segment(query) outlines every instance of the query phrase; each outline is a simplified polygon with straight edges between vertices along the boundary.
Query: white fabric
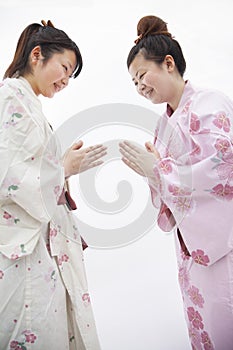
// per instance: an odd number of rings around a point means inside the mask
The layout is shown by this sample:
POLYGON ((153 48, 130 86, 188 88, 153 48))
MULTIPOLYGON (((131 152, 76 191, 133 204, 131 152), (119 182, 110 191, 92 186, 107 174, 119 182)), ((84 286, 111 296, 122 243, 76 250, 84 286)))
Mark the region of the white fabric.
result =
POLYGON ((0 311, 1 326, 0 331, 0 349, 14 349, 18 346, 25 350, 40 350, 44 349, 59 350, 71 349, 82 350, 96 350, 100 348, 87 286, 83 253, 80 235, 77 228, 76 218, 65 205, 56 205, 64 184, 64 170, 60 162, 61 154, 54 135, 42 112, 41 103, 25 79, 7 79, 0 84, 0 157, 1 161, 0 172, 0 298, 1 302, 0 311))

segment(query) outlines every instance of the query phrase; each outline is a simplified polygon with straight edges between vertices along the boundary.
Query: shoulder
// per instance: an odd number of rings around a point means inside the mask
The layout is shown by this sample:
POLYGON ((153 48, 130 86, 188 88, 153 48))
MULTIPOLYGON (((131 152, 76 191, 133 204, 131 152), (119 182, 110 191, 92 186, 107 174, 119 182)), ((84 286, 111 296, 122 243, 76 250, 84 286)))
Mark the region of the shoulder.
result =
POLYGON ((229 99, 231 98, 222 92, 216 89, 204 88, 195 88, 194 93, 192 97, 192 103, 190 107, 191 107, 192 111, 203 114, 210 114, 218 112, 218 111, 223 110, 227 111, 232 114, 233 112, 233 100, 229 99))
POLYGON ((192 97, 192 101, 189 107, 189 125, 191 133, 204 133, 211 132, 228 134, 232 128, 233 106, 233 102, 227 95, 220 91, 213 89, 196 89, 192 97))
POLYGON ((30 86, 21 79, 6 79, 1 83, 0 90, 0 123, 4 132, 8 135, 20 136, 20 138, 27 137, 31 134, 37 133, 37 140, 43 140, 51 135, 51 129, 42 111, 41 103, 37 97, 30 90, 30 86))

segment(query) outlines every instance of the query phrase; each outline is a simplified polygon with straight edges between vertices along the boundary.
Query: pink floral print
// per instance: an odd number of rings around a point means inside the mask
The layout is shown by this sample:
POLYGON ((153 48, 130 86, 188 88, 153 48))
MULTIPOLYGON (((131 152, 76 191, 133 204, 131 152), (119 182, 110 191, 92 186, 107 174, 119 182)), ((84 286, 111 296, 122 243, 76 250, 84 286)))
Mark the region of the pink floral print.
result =
POLYGON ((58 264, 61 265, 65 262, 68 262, 69 260, 69 258, 67 254, 63 254, 59 256, 58 259, 58 264))
POLYGON ((201 335, 202 344, 204 345, 204 349, 207 350, 214 350, 214 347, 211 341, 207 332, 205 331, 203 331, 201 335))
POLYGON ((20 220, 21 219, 17 218, 10 214, 6 211, 4 211, 3 216, 3 218, 7 220, 7 224, 10 225, 17 224, 20 220))
POLYGON ((191 197, 192 191, 189 190, 175 185, 171 185, 171 183, 168 187, 168 191, 175 197, 173 198, 172 199, 172 203, 176 204, 175 205, 175 207, 179 212, 186 213, 190 212, 193 208, 195 204, 191 197))
MULTIPOLYGON (((22 341, 12 340, 10 343, 10 350, 27 350, 27 343, 29 344, 33 344, 36 342, 37 338, 37 336, 29 330, 26 330, 21 333, 24 339, 22 341)), ((31 347, 30 348, 31 350, 31 347)))
POLYGON ((191 133, 196 132, 200 129, 200 120, 198 116, 196 114, 192 113, 191 114, 190 129, 190 131, 191 133))
POLYGON ((227 185, 229 184, 224 185, 222 184, 218 184, 211 189, 210 193, 214 195, 217 198, 222 200, 226 200, 229 201, 233 199, 233 186, 227 185))
POLYGON ((189 190, 175 185, 170 184, 168 187, 169 192, 173 194, 171 195, 178 196, 184 196, 191 195, 192 191, 189 190))
POLYGON ((221 140, 219 138, 215 144, 215 148, 218 150, 217 156, 211 159, 216 165, 212 168, 217 170, 218 176, 220 180, 226 180, 229 182, 233 180, 233 154, 230 147, 230 142, 227 140, 221 140))
POLYGON ((184 255, 179 237, 176 237, 176 251, 178 262, 178 277, 184 305, 186 319, 193 350, 231 349, 233 342, 233 324, 231 295, 229 291, 232 287, 232 272, 227 268, 232 260, 231 242, 233 203, 233 126, 232 118, 233 110, 233 102, 222 94, 209 90, 194 89, 187 81, 179 106, 172 115, 170 108, 161 116, 154 147, 159 151, 162 162, 170 157, 172 169, 165 167, 162 186, 157 186, 153 201, 155 206, 160 208, 158 219, 158 225, 164 231, 179 228, 183 239, 191 256, 184 255), (190 187, 182 188, 186 181, 182 181, 180 176, 184 168, 190 175, 190 187), (211 312, 215 306, 217 299, 223 310, 215 318, 211 312), (161 211, 164 202, 174 218, 176 225, 170 222, 170 218, 165 211, 161 211), (222 347, 223 334, 219 333, 219 322, 224 329, 224 346, 222 347), (177 140, 182 140, 179 149, 175 148, 177 140), (224 278, 217 277, 224 273, 224 278))
POLYGON ((83 301, 85 306, 88 306, 90 303, 90 297, 89 293, 85 293, 82 295, 82 299, 83 301))
POLYGON ((17 260, 19 258, 18 254, 14 253, 12 253, 11 256, 11 260, 17 260))
POLYGON ((174 199, 173 202, 175 205, 177 210, 183 213, 188 213, 193 207, 193 202, 190 197, 178 197, 174 199))
POLYGON ((190 326, 189 331, 189 335, 192 346, 194 350, 196 349, 200 349, 201 347, 201 336, 198 330, 192 326, 190 326))
POLYGON ((159 166, 160 169, 162 173, 166 175, 172 172, 172 167, 171 162, 167 160, 162 160, 164 161, 160 161, 159 166))
POLYGON ((15 126, 18 122, 19 119, 23 117, 24 109, 24 108, 20 106, 15 106, 13 105, 9 107, 8 112, 10 116, 9 120, 3 124, 4 128, 7 128, 11 126, 15 126))
POLYGON ((188 294, 192 303, 200 307, 201 308, 203 308, 204 300, 201 294, 199 293, 199 289, 194 286, 191 286, 188 290, 188 294))
POLYGON ((180 284, 181 290, 186 290, 188 288, 189 284, 189 275, 186 269, 187 268, 181 267, 179 268, 178 279, 180 284))
POLYGON ((216 140, 215 147, 219 153, 224 154, 229 150, 230 150, 230 142, 228 140, 224 139, 219 139, 219 138, 216 140))
POLYGON ((213 122, 214 125, 220 129, 222 129, 226 132, 229 132, 231 124, 230 123, 230 119, 227 117, 225 112, 223 111, 217 114, 213 122))
POLYGON ((233 179, 233 154, 232 156, 232 160, 228 163, 223 163, 218 165, 217 168, 217 172, 220 180, 225 180, 232 181, 233 179))
POLYGON ((199 329, 203 329, 204 327, 203 323, 202 322, 202 318, 199 312, 197 311, 192 307, 188 307, 187 312, 189 321, 192 323, 193 327, 199 330, 199 329))
POLYGON ((56 237, 57 236, 57 232, 58 232, 56 228, 50 228, 50 229, 49 233, 50 237, 56 237))
POLYGON ((186 114, 188 112, 192 101, 190 100, 187 102, 186 103, 183 108, 182 113, 186 114))
POLYGON ((205 254, 203 250, 197 249, 197 250, 192 252, 191 255, 191 256, 196 263, 204 266, 208 266, 209 260, 208 256, 206 255, 205 254))

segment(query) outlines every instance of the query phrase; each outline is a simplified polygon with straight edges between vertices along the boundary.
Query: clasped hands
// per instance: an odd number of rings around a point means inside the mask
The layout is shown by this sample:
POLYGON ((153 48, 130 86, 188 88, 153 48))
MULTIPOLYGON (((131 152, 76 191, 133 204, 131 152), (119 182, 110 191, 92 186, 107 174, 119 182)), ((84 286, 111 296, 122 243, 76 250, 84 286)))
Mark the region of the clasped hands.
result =
MULTIPOLYGON (((71 176, 85 171, 91 168, 101 165, 103 162, 102 158, 107 154, 107 148, 101 144, 99 144, 85 148, 82 148, 83 144, 82 140, 72 145, 66 152, 63 158, 63 164, 65 171, 65 177, 67 178, 71 176)), ((155 162, 160 159, 160 155, 154 146, 149 142, 145 142, 145 149, 132 143, 128 141, 123 141, 119 143, 119 150, 122 155, 122 161, 129 167, 134 171, 140 175, 150 178, 154 178, 154 174, 153 169, 155 162)))

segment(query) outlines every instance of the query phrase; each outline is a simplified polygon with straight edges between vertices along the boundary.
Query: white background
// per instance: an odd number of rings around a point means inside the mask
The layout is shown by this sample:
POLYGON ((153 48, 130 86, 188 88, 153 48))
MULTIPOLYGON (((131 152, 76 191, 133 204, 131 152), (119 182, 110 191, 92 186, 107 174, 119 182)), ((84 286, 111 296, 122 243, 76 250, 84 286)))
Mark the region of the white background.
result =
MULTIPOLYGON (((143 15, 154 14, 168 22, 168 28, 181 45, 187 64, 186 79, 190 79, 195 85, 217 88, 233 98, 232 79, 233 35, 232 12, 232 0, 198 0, 194 1, 182 0, 153 1, 149 0, 118 0, 114 1, 100 0, 49 0, 20 0, 0 1, 0 76, 2 76, 12 59, 18 37, 25 26, 31 23, 50 19, 58 28, 63 29, 78 45, 84 58, 84 66, 80 77, 70 82, 70 86, 52 99, 41 98, 45 115, 56 130, 66 119, 90 107, 111 103, 128 103, 146 107, 160 114, 165 107, 153 105, 136 94, 126 67, 127 55, 137 36, 136 27, 138 21, 143 15)), ((100 249, 90 248, 85 251, 86 268, 98 332, 103 350, 186 350, 190 349, 182 308, 182 302, 177 280, 177 272, 173 236, 164 234, 156 227, 134 243, 115 249, 100 249)), ((99 132, 86 137, 86 145, 107 139, 104 128, 99 132)), ((104 198, 115 189, 99 186, 104 198)), ((80 213, 85 216, 85 208, 79 200, 80 213)), ((92 220, 91 213, 88 218, 92 220)))

